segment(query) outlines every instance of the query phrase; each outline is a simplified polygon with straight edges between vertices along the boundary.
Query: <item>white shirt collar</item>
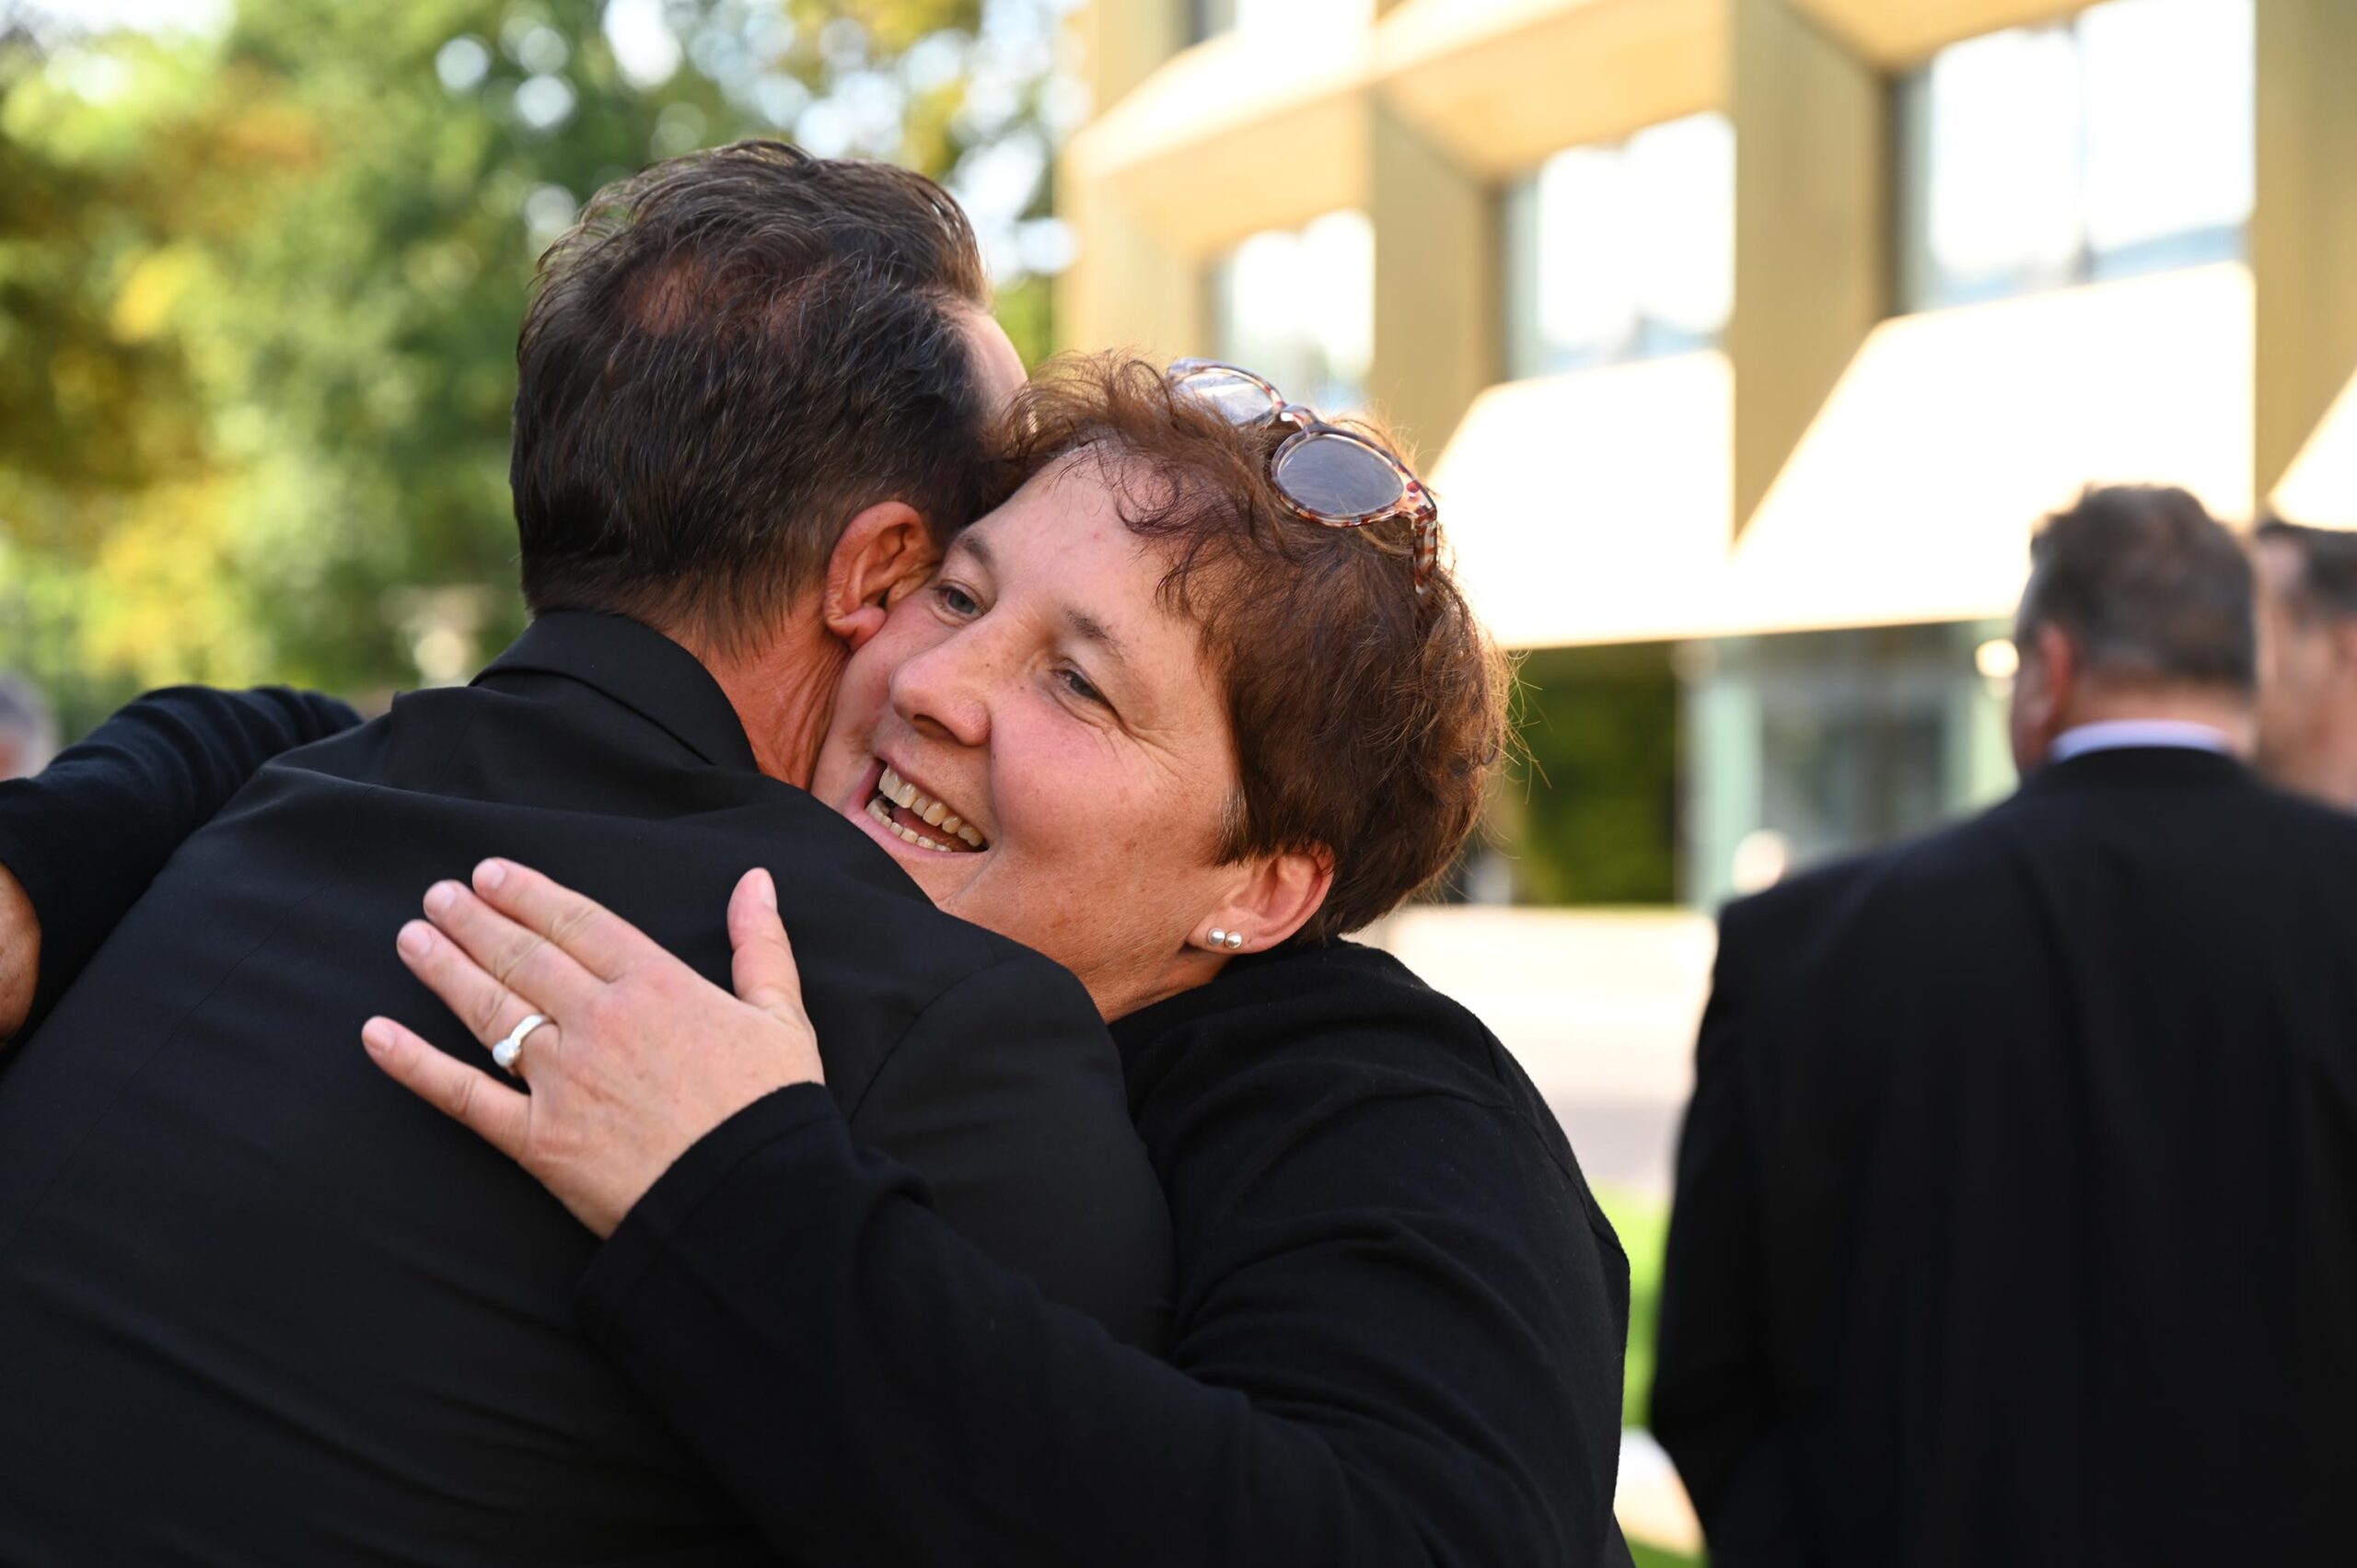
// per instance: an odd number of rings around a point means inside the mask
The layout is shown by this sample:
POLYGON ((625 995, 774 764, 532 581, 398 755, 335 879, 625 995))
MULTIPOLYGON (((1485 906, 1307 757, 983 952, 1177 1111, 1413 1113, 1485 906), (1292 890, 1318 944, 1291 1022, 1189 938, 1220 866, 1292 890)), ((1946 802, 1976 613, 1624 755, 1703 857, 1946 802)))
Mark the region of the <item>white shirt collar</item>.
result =
POLYGON ((2234 743, 2224 732, 2207 725, 2189 721, 2129 719, 2097 722, 2078 726, 2061 733, 2049 746, 2049 763, 2060 763, 2090 752, 2128 748, 2167 748, 2200 750, 2233 756, 2234 743))

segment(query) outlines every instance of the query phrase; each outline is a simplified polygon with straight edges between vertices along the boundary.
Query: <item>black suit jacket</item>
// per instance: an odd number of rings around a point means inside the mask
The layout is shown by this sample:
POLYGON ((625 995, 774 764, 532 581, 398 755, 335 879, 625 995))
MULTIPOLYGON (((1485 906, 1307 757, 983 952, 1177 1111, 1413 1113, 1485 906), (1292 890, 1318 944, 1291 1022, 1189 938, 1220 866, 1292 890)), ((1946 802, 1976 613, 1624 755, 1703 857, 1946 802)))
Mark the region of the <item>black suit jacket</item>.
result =
POLYGON ((1886 854, 1812 876, 1728 908, 1683 1143, 1662 1311, 1653 1423, 1689 1485, 1720 1568, 1760 1564, 2315 1563, 2352 1560, 2347 1498, 2357 1471, 2357 820, 2268 790, 2233 761, 2191 750, 2099 751, 2048 769, 1980 819, 1886 854))
MULTIPOLYGON (((388 1012, 470 1062, 483 1051, 397 962, 390 939, 428 885, 496 852, 538 866, 608 904, 725 986, 725 900, 746 867, 772 868, 835 1097, 855 1137, 921 1172, 941 1214, 989 1253, 1134 1341, 1159 1335, 1169 1260, 1165 1205, 1127 1116, 1118 1056, 1079 982, 1039 955, 936 912, 877 846, 803 791, 761 776, 727 699, 693 657, 650 630, 610 617, 549 615, 470 688, 401 698, 389 716, 274 761, 175 857, 0 1079, 0 1560, 15 1564, 187 1562, 712 1564, 768 1559, 745 1514, 575 1330, 571 1297, 598 1246, 529 1177, 378 1073, 356 1044, 363 1017, 388 1012)), ((664 1183, 712 1183, 726 1174, 688 1159, 664 1183)), ((693 1209, 696 1192, 669 1191, 662 1210, 693 1209)))

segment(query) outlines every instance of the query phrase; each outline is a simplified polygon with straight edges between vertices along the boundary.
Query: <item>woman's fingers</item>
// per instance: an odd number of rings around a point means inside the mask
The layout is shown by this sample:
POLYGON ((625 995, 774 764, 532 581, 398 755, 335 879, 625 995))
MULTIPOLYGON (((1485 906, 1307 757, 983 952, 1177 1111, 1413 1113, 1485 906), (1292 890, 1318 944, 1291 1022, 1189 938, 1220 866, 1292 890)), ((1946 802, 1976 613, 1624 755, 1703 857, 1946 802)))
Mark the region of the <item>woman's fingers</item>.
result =
POLYGON ((444 941, 424 952, 411 952, 412 933, 405 928, 401 940, 402 957, 487 1045, 504 1037, 522 1016, 534 1012, 559 1018, 580 1010, 603 983, 558 947, 494 909, 460 883, 445 881, 429 889, 425 899, 426 915, 444 941))
POLYGON ((611 981, 638 968, 670 957, 659 945, 591 900, 526 866, 493 857, 479 864, 473 875, 474 889, 494 909, 561 950, 598 979, 611 981))
MULTIPOLYGON (((397 939, 397 949, 405 965, 448 1006, 482 1044, 489 1047, 503 1040, 529 1015, 543 1010, 495 981, 465 950, 425 921, 413 921, 403 927, 397 939)), ((557 1038, 553 1028, 535 1030, 530 1043, 547 1051, 557 1038)), ((523 1075, 521 1061, 510 1069, 523 1075)))
POLYGON ((732 976, 738 999, 797 1027, 807 1027, 795 960, 777 910, 774 885, 768 871, 757 868, 741 878, 732 896, 726 919, 734 950, 732 976))
POLYGON ((523 1159, 528 1144, 530 1105, 529 1098, 497 1082, 485 1073, 457 1061, 390 1018, 372 1016, 363 1027, 362 1038, 373 1060, 397 1082, 468 1127, 511 1158, 523 1159))
POLYGON ((412 921, 404 925, 396 937, 396 950, 406 967, 441 1000, 478 1040, 487 1046, 493 1044, 533 1011, 531 1005, 493 979, 465 950, 425 921, 412 921))
POLYGON ((752 1101, 788 1085, 823 1082, 823 1069, 769 875, 758 871, 741 879, 728 908, 738 996, 713 984, 595 904, 508 862, 489 882, 492 894, 548 930, 544 935, 456 884, 437 885, 431 901, 434 923, 412 922, 400 935, 403 960, 488 1042, 507 1035, 528 1012, 543 1012, 552 1022, 526 1040, 517 1069, 532 1074, 533 1096, 520 1096, 495 1076, 447 1057, 389 1019, 370 1019, 363 1039, 386 1072, 512 1156, 598 1235, 605 1236, 690 1146, 752 1101), (624 967, 621 978, 603 981, 565 950, 568 946, 624 967), (631 956, 640 943, 653 957, 631 956))

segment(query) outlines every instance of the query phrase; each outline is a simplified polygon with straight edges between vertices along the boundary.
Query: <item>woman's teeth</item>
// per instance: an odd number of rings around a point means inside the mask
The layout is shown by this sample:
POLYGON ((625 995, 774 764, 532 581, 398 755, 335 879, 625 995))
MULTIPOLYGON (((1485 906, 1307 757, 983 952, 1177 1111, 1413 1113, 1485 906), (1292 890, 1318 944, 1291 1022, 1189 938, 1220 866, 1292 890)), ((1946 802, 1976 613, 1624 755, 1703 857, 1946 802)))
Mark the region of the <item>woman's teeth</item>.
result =
POLYGON ((945 804, 923 795, 888 764, 883 768, 877 792, 865 807, 869 815, 904 841, 925 849, 952 853, 965 853, 988 847, 980 832, 950 811, 945 804), (895 806, 941 833, 938 840, 903 824, 892 812, 895 806), (963 849, 952 841, 962 841, 963 849))

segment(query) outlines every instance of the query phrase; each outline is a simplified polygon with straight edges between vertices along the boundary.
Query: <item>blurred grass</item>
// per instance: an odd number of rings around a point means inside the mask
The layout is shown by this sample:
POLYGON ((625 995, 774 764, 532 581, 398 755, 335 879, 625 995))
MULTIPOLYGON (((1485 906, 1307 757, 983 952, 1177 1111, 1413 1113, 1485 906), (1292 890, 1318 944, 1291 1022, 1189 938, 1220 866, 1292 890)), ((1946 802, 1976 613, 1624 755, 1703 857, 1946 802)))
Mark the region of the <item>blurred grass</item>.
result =
MULTIPOLYGON (((1598 1187, 1595 1193, 1618 1236, 1629 1261, 1631 1275, 1630 1323, 1624 1376, 1623 1426, 1641 1429, 1647 1426, 1650 1391, 1655 1359, 1655 1330, 1669 1214, 1668 1203, 1663 1199, 1612 1187, 1598 1187)), ((1632 1539, 1629 1542, 1636 1568, 1701 1568, 1704 1560, 1632 1539)))
POLYGON ((1648 1425, 1649 1397, 1655 1359, 1655 1330, 1669 1214, 1666 1200, 1601 1185, 1594 1192, 1617 1234, 1629 1262, 1631 1276, 1630 1322, 1624 1376, 1623 1426, 1641 1428, 1648 1425))

